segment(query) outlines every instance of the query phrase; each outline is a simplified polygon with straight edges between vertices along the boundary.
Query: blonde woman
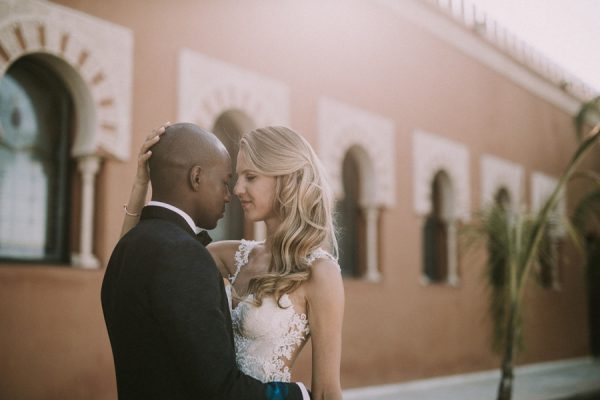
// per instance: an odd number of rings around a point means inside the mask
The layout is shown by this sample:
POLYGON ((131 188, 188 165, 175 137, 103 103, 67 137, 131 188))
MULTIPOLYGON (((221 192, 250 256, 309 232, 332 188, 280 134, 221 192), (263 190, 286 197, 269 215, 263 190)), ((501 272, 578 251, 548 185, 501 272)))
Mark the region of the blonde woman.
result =
MULTIPOLYGON (((320 162, 308 142, 294 131, 284 127, 269 127, 253 130, 242 137, 237 160, 237 179, 233 192, 240 200, 246 219, 253 222, 265 221, 267 238, 263 241, 222 241, 211 244, 207 247, 223 277, 229 296, 238 365, 241 371, 263 382, 289 382, 294 361, 308 340, 312 339, 312 399, 341 399, 340 370, 342 321, 344 308, 344 290, 339 266, 336 260, 337 246, 333 223, 333 197, 320 162)), ((146 141, 141 149, 136 180, 128 206, 142 208, 148 187, 147 159, 152 155, 148 149, 160 139, 160 130, 146 141)), ((129 214, 123 224, 123 234, 138 222, 129 214)))

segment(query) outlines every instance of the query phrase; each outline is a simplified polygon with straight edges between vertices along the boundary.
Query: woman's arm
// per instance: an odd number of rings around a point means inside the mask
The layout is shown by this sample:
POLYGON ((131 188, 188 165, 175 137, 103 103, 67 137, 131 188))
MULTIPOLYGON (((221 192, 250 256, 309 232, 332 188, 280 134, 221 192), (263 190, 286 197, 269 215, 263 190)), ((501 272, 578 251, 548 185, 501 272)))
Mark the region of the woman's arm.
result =
POLYGON ((311 267, 311 276, 306 284, 306 291, 308 306, 307 310, 312 340, 312 400, 337 400, 342 398, 340 379, 341 346, 342 342, 342 327, 344 308, 344 287, 339 267, 335 262, 325 259, 319 259, 311 267))
POLYGON ((141 211, 145 204, 150 180, 147 160, 151 157, 152 153, 149 149, 159 141, 161 135, 169 125, 169 122, 152 132, 143 143, 138 156, 138 165, 135 179, 128 202, 124 205, 125 211, 125 215, 122 226, 121 237, 123 236, 139 222, 141 211))
POLYGON ((207 246, 207 249, 211 255, 221 274, 224 279, 229 279, 229 276, 235 274, 235 254, 240 245, 240 241, 228 240, 223 241, 219 241, 211 243, 207 246))

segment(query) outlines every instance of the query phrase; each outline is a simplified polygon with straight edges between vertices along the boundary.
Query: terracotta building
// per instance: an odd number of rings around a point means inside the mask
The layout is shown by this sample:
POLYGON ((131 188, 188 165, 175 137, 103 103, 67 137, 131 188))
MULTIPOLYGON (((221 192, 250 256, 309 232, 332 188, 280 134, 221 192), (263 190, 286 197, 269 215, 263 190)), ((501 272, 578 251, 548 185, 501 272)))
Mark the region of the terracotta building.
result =
MULTIPOLYGON (((75 1, 0 0, 0 371, 0 399, 115 399, 116 393, 112 355, 102 315, 99 293, 104 269, 120 233, 123 211, 134 177, 137 151, 149 131, 165 121, 192 121, 217 133, 234 153, 236 140, 250 128, 274 124, 289 126, 309 139, 324 163, 338 197, 346 307, 343 337, 342 382, 344 389, 494 369, 500 361, 491 350, 487 291, 483 277, 484 250, 463 250, 459 233, 477 210, 495 199, 515 208, 535 209, 547 196, 577 145, 571 117, 594 93, 470 8, 447 9, 434 2, 416 0, 289 1, 75 1)), ((582 358, 590 353, 585 288, 580 258, 564 239, 559 263, 547 273, 546 285, 529 285, 524 329, 526 348, 518 357, 519 364, 582 358)), ((214 234, 219 238, 262 237, 263 227, 243 225, 239 208, 232 203, 229 216, 214 234)), ((295 378, 310 383, 310 349, 307 345, 295 368, 295 378)), ((573 186, 561 203, 560 212, 567 216, 582 188, 573 186)), ((585 165, 600 171, 597 150, 585 165)))

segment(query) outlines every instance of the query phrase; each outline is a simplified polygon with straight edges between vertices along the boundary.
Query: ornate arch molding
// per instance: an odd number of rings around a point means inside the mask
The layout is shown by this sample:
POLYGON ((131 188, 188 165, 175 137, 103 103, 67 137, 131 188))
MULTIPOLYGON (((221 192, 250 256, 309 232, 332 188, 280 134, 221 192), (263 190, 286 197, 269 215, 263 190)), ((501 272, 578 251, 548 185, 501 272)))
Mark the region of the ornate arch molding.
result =
POLYGON ((234 65, 210 58, 204 55, 188 49, 182 49, 180 53, 179 68, 179 106, 178 119, 182 121, 191 121, 207 129, 211 129, 220 115, 229 110, 238 110, 243 112, 252 119, 257 127, 272 125, 289 125, 289 90, 285 84, 234 65))
POLYGON ((352 147, 359 147, 362 151, 357 153, 368 157, 359 157, 359 162, 362 172, 366 174, 365 181, 369 187, 361 196, 361 201, 370 203, 362 206, 379 207, 392 207, 396 205, 395 188, 396 180, 395 176, 396 164, 394 126, 393 122, 385 118, 345 104, 329 98, 321 98, 318 105, 319 147, 320 156, 328 174, 337 198, 342 198, 344 194, 342 178, 342 166, 345 155, 352 147))
POLYGON ((433 180, 437 172, 441 170, 445 171, 451 181, 454 197, 454 217, 463 220, 468 220, 470 216, 470 190, 469 167, 469 152, 466 146, 452 140, 417 129, 413 134, 413 163, 414 207, 417 214, 423 216, 429 214, 432 209, 431 193, 433 180))
POLYGON ((130 30, 70 9, 47 2, 32 0, 0 0, 0 79, 15 60, 23 56, 33 54, 50 55, 55 57, 48 57, 49 63, 64 80, 70 90, 77 108, 76 116, 75 139, 71 154, 77 157, 104 154, 123 160, 129 158, 131 134, 130 125, 132 80, 133 36, 130 30))
POLYGON ((395 206, 395 146, 394 125, 390 120, 329 98, 320 98, 318 105, 318 123, 319 153, 337 198, 344 198, 343 169, 344 156, 350 151, 358 163, 361 186, 359 205, 365 218, 365 243, 360 245, 365 247, 366 269, 364 278, 375 283, 381 279, 379 264, 379 237, 378 228, 380 212, 382 208, 395 206))
POLYGON ((516 211, 522 203, 523 197, 523 186, 524 170, 522 166, 507 160, 492 155, 484 154, 481 158, 481 206, 488 206, 492 204, 497 193, 502 188, 506 189, 510 197, 510 205, 511 209, 516 211))

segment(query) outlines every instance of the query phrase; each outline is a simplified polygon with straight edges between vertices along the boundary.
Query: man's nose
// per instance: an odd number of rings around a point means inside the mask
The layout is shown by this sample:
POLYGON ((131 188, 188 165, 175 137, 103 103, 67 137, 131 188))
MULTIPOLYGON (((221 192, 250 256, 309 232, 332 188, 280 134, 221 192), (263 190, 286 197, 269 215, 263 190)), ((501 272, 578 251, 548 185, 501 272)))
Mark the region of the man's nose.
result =
POLYGON ((230 190, 228 185, 227 184, 226 189, 225 197, 224 199, 225 203, 229 203, 231 200, 231 190, 230 190))

